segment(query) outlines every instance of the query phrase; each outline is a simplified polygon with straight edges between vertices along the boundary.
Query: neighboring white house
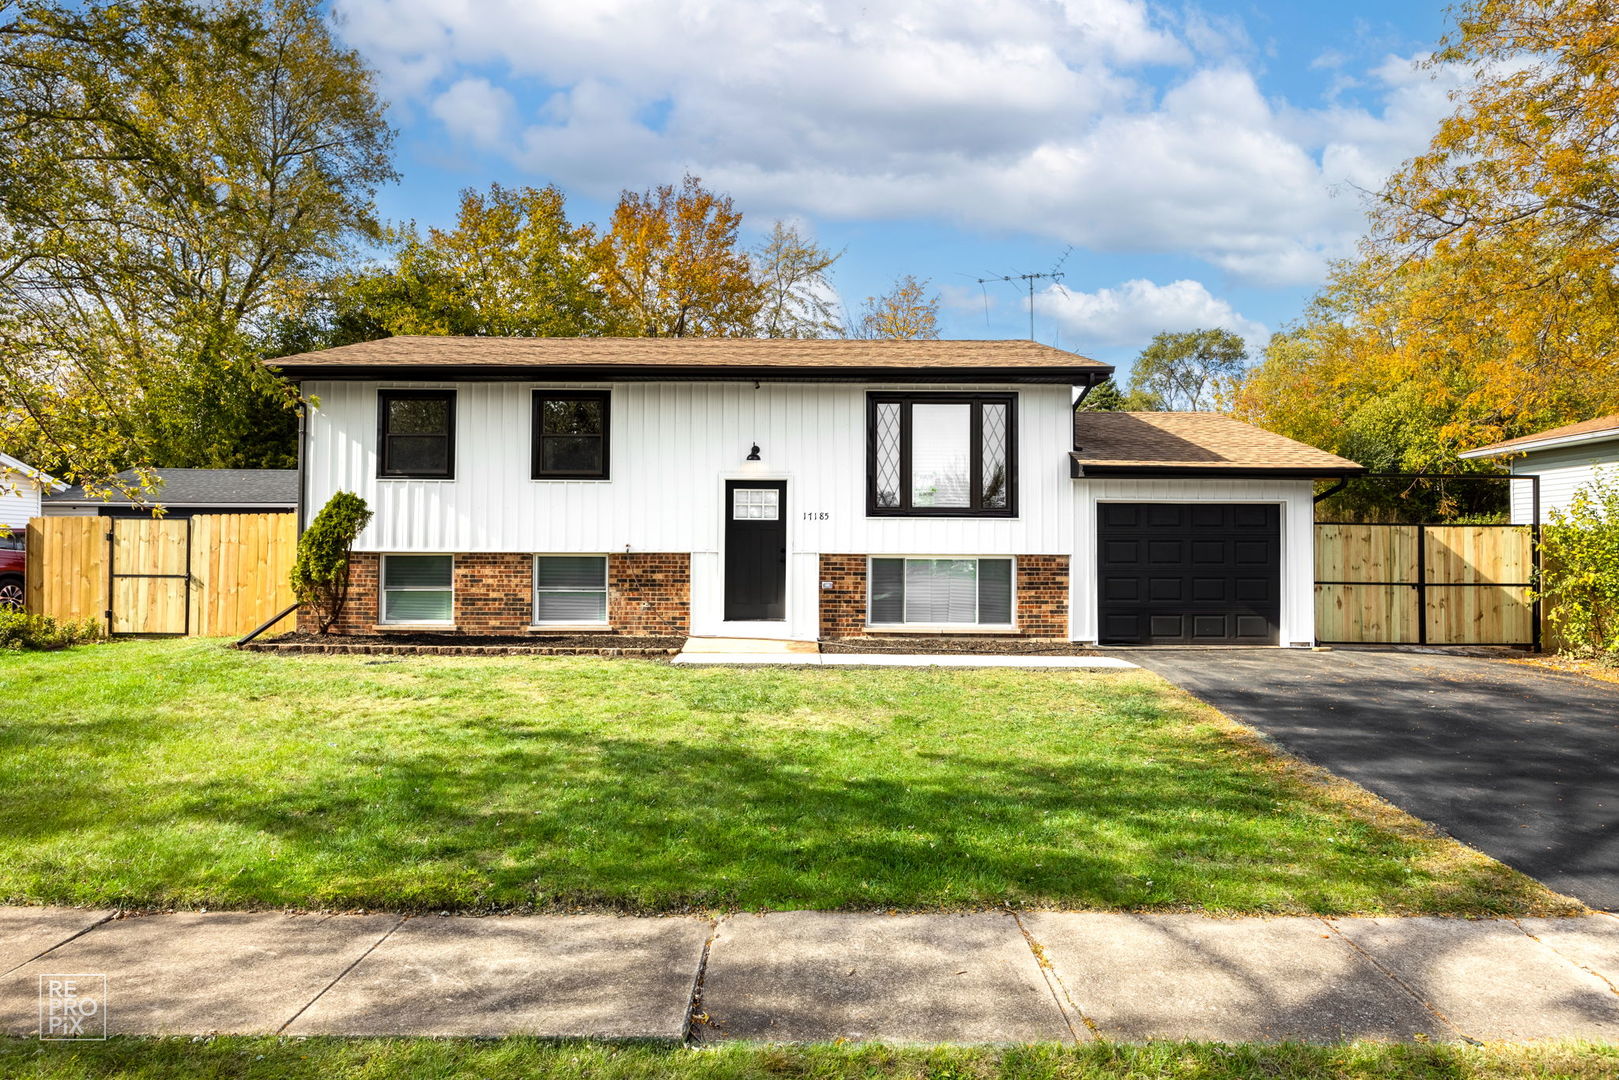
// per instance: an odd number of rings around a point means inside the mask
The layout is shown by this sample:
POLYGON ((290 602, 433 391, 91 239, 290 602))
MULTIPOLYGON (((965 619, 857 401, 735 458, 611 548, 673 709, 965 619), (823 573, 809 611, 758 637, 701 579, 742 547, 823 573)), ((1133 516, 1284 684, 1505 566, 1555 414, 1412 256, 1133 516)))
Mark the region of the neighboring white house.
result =
POLYGON ((20 532, 25 528, 30 518, 40 516, 42 496, 65 489, 66 485, 47 474, 3 453, 0 453, 0 529, 10 532, 20 532))
MULTIPOLYGON (((1506 458, 1510 475, 1521 477, 1539 476, 1540 523, 1548 523, 1551 511, 1566 508, 1576 491, 1588 484, 1600 467, 1619 477, 1619 415, 1611 415, 1485 446, 1457 455, 1464 459, 1506 458)), ((1532 483, 1512 483, 1511 518, 1514 524, 1530 524, 1534 522, 1532 483)))
POLYGON ((1073 392, 1108 378, 1112 366, 1032 342, 397 337, 271 361, 312 399, 300 449, 303 522, 339 490, 359 493, 376 514, 357 543, 343 633, 442 630, 483 634, 582 630, 812 639, 878 634, 994 634, 1124 643, 1313 643, 1313 480, 1361 473, 1355 463, 1215 414, 1075 413, 1073 392))

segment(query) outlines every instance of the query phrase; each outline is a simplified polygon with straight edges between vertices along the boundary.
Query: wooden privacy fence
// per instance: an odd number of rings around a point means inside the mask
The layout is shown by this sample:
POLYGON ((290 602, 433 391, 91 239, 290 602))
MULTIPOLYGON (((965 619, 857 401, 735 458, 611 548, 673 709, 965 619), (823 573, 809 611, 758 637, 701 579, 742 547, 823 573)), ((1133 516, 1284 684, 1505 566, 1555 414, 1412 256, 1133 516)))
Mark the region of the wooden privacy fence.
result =
MULTIPOLYGON (((26 609, 64 619, 103 621, 113 634, 188 634, 200 636, 242 635, 294 603, 288 577, 297 549, 296 517, 289 513, 201 515, 188 519, 45 517, 31 519, 27 534, 26 609)), ((294 619, 290 616, 271 629, 290 630, 294 619)))
POLYGON ((1465 644, 1539 645, 1538 608, 1530 594, 1536 578, 1535 543, 1530 527, 1505 525, 1404 525, 1325 523, 1316 525, 1316 614, 1318 639, 1324 643, 1465 644))

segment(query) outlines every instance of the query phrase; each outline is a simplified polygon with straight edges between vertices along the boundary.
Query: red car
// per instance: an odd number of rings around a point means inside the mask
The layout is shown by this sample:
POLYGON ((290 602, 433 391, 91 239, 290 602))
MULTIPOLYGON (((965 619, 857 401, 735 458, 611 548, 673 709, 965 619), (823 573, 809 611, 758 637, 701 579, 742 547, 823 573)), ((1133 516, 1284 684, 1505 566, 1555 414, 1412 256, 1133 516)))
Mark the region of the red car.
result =
POLYGON ((0 536, 0 606, 21 607, 24 601, 25 547, 24 535, 18 530, 8 535, 0 536))

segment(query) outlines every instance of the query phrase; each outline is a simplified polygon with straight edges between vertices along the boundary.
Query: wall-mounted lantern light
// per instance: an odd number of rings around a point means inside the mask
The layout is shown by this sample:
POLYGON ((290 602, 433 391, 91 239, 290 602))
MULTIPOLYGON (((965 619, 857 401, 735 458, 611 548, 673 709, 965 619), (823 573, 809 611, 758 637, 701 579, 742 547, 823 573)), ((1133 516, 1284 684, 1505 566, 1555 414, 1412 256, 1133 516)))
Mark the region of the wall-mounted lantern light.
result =
POLYGON ((752 445, 751 450, 746 459, 749 462, 757 462, 761 461, 761 456, 760 447, 756 443, 752 445))

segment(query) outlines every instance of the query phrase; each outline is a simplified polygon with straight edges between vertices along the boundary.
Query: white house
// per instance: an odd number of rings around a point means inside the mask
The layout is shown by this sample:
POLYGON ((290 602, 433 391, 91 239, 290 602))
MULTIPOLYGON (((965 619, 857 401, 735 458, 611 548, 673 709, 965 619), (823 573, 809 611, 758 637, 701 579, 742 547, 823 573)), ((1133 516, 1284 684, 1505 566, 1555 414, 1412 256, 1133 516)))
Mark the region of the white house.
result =
POLYGON ((1313 643, 1312 480, 1361 472, 1356 464, 1219 415, 1075 413, 1074 396, 1112 374, 1111 366, 1029 341, 888 341, 709 339, 533 339, 396 337, 272 361, 313 400, 300 440, 300 509, 305 521, 340 489, 359 493, 376 515, 357 543, 343 632, 530 633, 557 629, 810 639, 880 634, 1006 634, 1100 642, 1313 643))
POLYGON ((6 454, 0 452, 0 530, 8 532, 22 532, 30 518, 40 516, 42 496, 62 490, 66 486, 49 475, 6 454))
POLYGON ((1511 519, 1514 524, 1546 524, 1552 510, 1565 510, 1575 492, 1589 483, 1598 469, 1606 467, 1612 475, 1619 476, 1619 415, 1611 415, 1485 446, 1458 454, 1463 459, 1505 458, 1510 475, 1517 477, 1539 476, 1539 521, 1534 518, 1534 486, 1530 483, 1511 483, 1511 519))

